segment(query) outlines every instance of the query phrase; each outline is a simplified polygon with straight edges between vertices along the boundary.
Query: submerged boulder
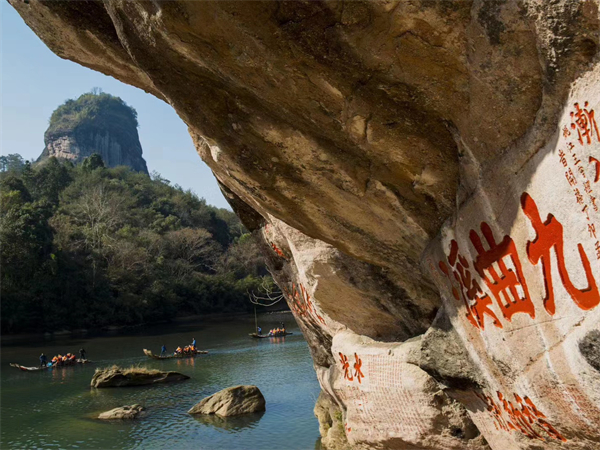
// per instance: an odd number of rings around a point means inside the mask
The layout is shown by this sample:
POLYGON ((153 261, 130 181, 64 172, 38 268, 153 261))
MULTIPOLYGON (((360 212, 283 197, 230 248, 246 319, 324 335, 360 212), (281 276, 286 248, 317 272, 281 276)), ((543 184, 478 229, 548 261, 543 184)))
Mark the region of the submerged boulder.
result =
POLYGON ((114 366, 109 368, 97 369, 91 381, 91 386, 98 388, 133 386, 139 386, 160 383, 167 383, 188 380, 188 376, 172 371, 167 372, 156 370, 150 370, 146 368, 131 368, 125 369, 114 366))
POLYGON ((145 410, 145 408, 137 403, 133 405, 127 405, 120 407, 115 408, 111 410, 101 413, 98 417, 98 419, 103 420, 115 420, 134 419, 140 417, 145 410))
POLYGON ((203 414, 208 415, 215 414, 224 417, 263 411, 265 410, 265 399, 258 387, 251 385, 241 385, 224 389, 204 399, 189 410, 188 413, 193 414, 203 414))

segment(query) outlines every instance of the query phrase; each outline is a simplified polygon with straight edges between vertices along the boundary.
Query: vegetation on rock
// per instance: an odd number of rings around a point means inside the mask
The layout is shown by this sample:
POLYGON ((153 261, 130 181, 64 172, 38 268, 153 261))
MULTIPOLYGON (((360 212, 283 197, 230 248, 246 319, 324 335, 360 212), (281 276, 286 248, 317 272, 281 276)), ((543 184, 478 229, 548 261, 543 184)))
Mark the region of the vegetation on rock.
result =
POLYGON ((138 125, 136 110, 124 102, 121 98, 105 93, 98 89, 94 89, 74 100, 70 99, 57 108, 52 114, 49 120, 49 126, 44 135, 45 147, 39 159, 40 163, 53 156, 62 159, 68 159, 75 163, 80 163, 86 158, 96 153, 103 157, 105 166, 112 167, 126 165, 139 172, 148 173, 137 129, 138 125))
POLYGON ((90 127, 108 129, 118 134, 128 135, 130 130, 138 128, 137 111, 126 103, 120 98, 107 93, 99 92, 90 92, 82 95, 76 100, 71 99, 67 100, 53 112, 49 120, 49 126, 45 134, 46 140, 72 132, 79 127, 90 127))
POLYGON ((0 240, 2 331, 6 333, 104 327, 110 325, 130 325, 168 320, 183 315, 250 310, 246 291, 260 288, 268 275, 256 244, 232 212, 207 205, 204 200, 155 174, 152 178, 124 167, 108 169, 95 154, 78 166, 51 158, 44 164, 33 166, 26 161, 19 170, 6 170, 0 173, 0 240))

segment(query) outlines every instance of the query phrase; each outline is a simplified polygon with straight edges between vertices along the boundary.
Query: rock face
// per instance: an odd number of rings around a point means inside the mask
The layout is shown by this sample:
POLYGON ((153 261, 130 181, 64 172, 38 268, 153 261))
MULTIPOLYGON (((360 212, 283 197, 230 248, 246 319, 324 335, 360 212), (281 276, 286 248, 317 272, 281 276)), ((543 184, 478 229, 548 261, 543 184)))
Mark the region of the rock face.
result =
POLYGON ((201 414, 210 415, 215 414, 224 417, 233 416, 250 413, 265 411, 265 400, 258 387, 250 385, 241 385, 224 389, 204 399, 189 410, 188 413, 193 414, 201 414))
POLYGON ((600 444, 600 407, 597 332, 600 318, 600 135, 595 113, 600 111, 599 0, 314 1, 306 2, 129 2, 58 2, 9 0, 28 24, 55 53, 141 88, 170 103, 187 124, 200 156, 212 169, 234 209, 263 244, 272 271, 308 341, 324 397, 339 408, 348 445, 406 449, 595 449, 600 444))
POLYGON ((98 417, 98 419, 103 420, 126 420, 138 418, 142 415, 145 408, 138 404, 134 404, 115 408, 111 410, 101 413, 98 417))
POLYGON ((191 377, 173 371, 165 372, 156 370, 138 369, 123 369, 116 367, 97 369, 91 381, 91 386, 97 388, 120 387, 136 386, 183 381, 191 377))
POLYGON ((128 166, 134 170, 148 174, 146 163, 142 155, 142 150, 137 130, 137 114, 135 110, 126 104, 119 98, 103 93, 88 93, 81 96, 76 100, 69 100, 54 111, 51 117, 49 127, 45 134, 45 147, 39 160, 42 161, 50 157, 55 157, 78 163, 87 157, 95 153, 99 154, 107 167, 128 166))

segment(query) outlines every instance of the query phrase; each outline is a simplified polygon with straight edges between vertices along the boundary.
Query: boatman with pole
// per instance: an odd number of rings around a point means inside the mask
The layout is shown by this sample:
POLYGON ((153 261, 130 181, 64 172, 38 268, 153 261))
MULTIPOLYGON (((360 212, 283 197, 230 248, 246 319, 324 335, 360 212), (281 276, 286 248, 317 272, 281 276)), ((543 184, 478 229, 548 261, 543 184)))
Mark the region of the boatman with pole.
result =
POLYGON ((161 350, 161 356, 164 356, 167 352, 166 346, 163 343, 161 350))
POLYGON ((40 367, 46 367, 47 363, 47 358, 45 354, 43 353, 42 353, 39 358, 40 360, 40 367))

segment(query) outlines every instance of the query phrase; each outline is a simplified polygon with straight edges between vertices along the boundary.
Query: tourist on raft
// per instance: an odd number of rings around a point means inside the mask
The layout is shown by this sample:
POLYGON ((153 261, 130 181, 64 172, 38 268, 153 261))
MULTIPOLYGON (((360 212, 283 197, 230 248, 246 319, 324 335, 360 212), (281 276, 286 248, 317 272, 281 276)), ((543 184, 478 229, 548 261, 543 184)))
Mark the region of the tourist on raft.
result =
POLYGON ((177 356, 188 355, 192 355, 196 353, 196 349, 195 346, 191 345, 187 345, 182 349, 181 347, 177 347, 175 354, 177 356))
POLYGON ((286 333, 285 328, 276 328, 269 331, 269 336, 278 336, 285 335, 286 333))
POLYGON ((61 366, 69 364, 74 364, 76 361, 76 357, 74 354, 68 353, 66 355, 62 355, 54 356, 51 361, 51 365, 54 366, 61 366))

